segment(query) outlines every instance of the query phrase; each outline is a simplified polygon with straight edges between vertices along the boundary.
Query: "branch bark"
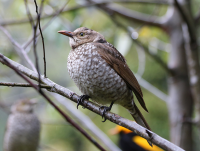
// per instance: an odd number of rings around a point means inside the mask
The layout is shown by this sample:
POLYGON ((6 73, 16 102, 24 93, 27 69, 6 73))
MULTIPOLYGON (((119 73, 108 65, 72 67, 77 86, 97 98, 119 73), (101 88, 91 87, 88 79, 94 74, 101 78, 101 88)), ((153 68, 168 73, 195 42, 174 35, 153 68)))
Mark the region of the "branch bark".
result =
POLYGON ((92 138, 89 134, 78 125, 66 114, 48 97, 41 89, 40 87, 41 81, 41 76, 40 74, 38 79, 39 85, 39 87, 38 87, 32 83, 32 81, 27 77, 16 67, 7 59, 9 58, 7 58, 1 54, 0 55, 0 61, 2 61, 5 65, 14 70, 17 74, 31 85, 32 85, 33 88, 46 99, 48 103, 52 105, 62 116, 62 117, 81 133, 94 145, 99 149, 102 151, 104 151, 106 150, 93 139, 92 138))
MULTIPOLYGON (((112 122, 127 128, 146 139, 151 141, 156 145, 166 150, 171 151, 182 151, 184 150, 154 133, 149 131, 147 133, 147 129, 146 129, 139 125, 137 123, 121 117, 118 115, 110 112, 106 112, 105 115, 106 118, 112 122), (148 134, 149 132, 153 134, 153 138, 150 138, 148 134)), ((41 83, 44 84, 48 85, 52 87, 50 91, 53 92, 57 93, 77 103, 79 98, 79 96, 73 92, 55 83, 49 79, 41 75, 41 83)), ((28 77, 34 80, 38 81, 38 74, 35 72, 27 68, 20 64, 9 59, 1 54, 0 53, 1 58, 4 57, 8 62, 22 73, 28 77)), ((86 100, 85 100, 82 105, 86 108, 97 114, 101 115, 101 111, 99 109, 100 106, 90 101, 86 100)), ((5 59, 0 59, 0 62, 3 64, 7 65, 7 63, 3 60, 5 59)))
POLYGON ((162 28, 164 28, 164 26, 166 21, 166 17, 164 16, 165 17, 161 17, 150 15, 149 15, 132 10, 129 9, 119 5, 115 4, 110 4, 108 5, 101 5, 97 7, 99 7, 108 13, 112 15, 119 15, 123 17, 124 18, 128 19, 132 21, 134 21, 145 24, 162 28))
MULTIPOLYGON (((31 87, 33 86, 27 83, 21 83, 7 82, 0 82, 0 86, 4 86, 15 87, 31 87)), ((42 88, 44 88, 48 89, 49 88, 50 90, 51 87, 47 85, 42 84, 42 85, 39 86, 42 88)), ((34 85, 38 87, 39 85, 34 85)))

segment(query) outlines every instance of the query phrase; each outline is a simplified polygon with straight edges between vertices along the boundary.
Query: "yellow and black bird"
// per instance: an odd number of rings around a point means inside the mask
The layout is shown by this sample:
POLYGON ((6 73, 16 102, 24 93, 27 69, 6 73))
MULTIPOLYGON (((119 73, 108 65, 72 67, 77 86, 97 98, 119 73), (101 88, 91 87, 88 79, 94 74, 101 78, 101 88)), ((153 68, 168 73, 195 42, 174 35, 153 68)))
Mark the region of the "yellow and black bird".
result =
POLYGON ((151 148, 146 140, 135 133, 121 126, 119 126, 117 125, 116 127, 110 130, 110 134, 115 135, 115 134, 119 134, 119 146, 122 150, 123 151, 165 151, 163 150, 155 145, 154 144, 151 148))

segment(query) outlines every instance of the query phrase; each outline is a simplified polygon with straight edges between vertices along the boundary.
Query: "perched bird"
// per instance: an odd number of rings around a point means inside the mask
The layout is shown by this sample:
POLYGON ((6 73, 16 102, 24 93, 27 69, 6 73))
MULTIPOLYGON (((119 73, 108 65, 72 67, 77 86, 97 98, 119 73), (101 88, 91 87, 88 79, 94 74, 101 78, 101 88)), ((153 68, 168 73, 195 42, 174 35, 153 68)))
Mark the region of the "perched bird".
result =
POLYGON ((4 138, 4 146, 3 144, 4 151, 36 151, 38 147, 39 142, 40 128, 40 123, 37 117, 33 112, 33 106, 36 102, 35 100, 31 100, 25 99, 27 100, 22 100, 18 102, 11 107, 11 113, 8 118, 6 130, 4 138))
POLYGON ((99 108, 104 110, 102 116, 103 118, 106 111, 110 111, 114 103, 119 104, 127 109, 136 121, 136 122, 150 130, 149 126, 134 102, 133 93, 134 93, 144 110, 148 112, 144 101, 142 92, 137 80, 132 72, 126 63, 125 59, 119 51, 111 44, 107 42, 103 36, 99 33, 93 30, 89 29, 85 27, 81 27, 72 32, 62 30, 57 32, 69 37, 70 42, 69 43, 72 49, 69 54, 68 59, 67 65, 70 76, 83 94, 80 98, 77 106, 85 99, 91 98, 94 101, 102 105, 109 104, 111 105, 109 107, 103 106, 99 108))
POLYGON ((152 147, 150 147, 146 140, 135 133, 121 126, 117 125, 115 128, 110 130, 110 134, 112 135, 119 134, 119 147, 124 151, 163 151, 162 149, 155 145, 152 147))

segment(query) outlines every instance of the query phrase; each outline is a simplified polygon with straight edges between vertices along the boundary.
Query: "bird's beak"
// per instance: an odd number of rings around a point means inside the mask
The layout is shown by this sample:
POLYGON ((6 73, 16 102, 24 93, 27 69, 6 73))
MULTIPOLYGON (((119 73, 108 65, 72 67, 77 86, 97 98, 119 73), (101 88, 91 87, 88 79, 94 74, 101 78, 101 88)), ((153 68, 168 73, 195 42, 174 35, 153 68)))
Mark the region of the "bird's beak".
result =
POLYGON ((63 30, 57 32, 64 35, 65 35, 69 37, 73 38, 73 36, 72 32, 67 31, 63 30))

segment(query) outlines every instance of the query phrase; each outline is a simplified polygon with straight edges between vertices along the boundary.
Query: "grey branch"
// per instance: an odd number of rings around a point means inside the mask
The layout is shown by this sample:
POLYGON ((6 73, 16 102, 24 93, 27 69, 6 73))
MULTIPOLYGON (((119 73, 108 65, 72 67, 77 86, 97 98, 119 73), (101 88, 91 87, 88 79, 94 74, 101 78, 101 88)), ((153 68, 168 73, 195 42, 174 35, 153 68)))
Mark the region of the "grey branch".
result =
MULTIPOLYGON (((75 128, 80 132, 98 148, 103 151, 105 151, 105 149, 97 142, 91 137, 90 136, 89 134, 78 125, 66 114, 48 97, 41 89, 40 86, 39 88, 33 84, 34 83, 19 70, 18 69, 18 68, 11 64, 9 60, 1 54, 0 55, 0 59, 3 63, 4 64, 8 67, 15 71, 17 75, 18 75, 26 81, 31 84, 34 89, 39 92, 39 94, 43 96, 48 102, 49 103, 60 113, 65 120, 71 124, 75 128)), ((39 75, 38 82, 39 80, 39 85, 41 84, 40 76, 42 75, 39 75)))
POLYGON ((17 47, 16 51, 17 51, 19 55, 22 54, 22 55, 26 61, 35 72, 36 70, 36 69, 32 62, 25 51, 20 45, 20 44, 17 43, 12 37, 6 29, 0 25, 0 28, 5 35, 6 35, 13 45, 17 47))
MULTIPOLYGON (((148 140, 151 140, 153 144, 154 144, 164 149, 164 150, 173 151, 183 151, 183 149, 168 141, 158 135, 154 133, 149 131, 153 136, 153 138, 150 138, 147 132, 147 129, 146 129, 139 125, 135 122, 124 118, 119 116, 119 115, 109 112, 107 112, 106 114, 105 112, 105 117, 112 122, 122 126, 129 129, 139 135, 148 140)), ((41 76, 41 83, 44 84, 48 85, 52 87, 50 91, 53 92, 57 93, 77 103, 80 96, 79 96, 73 92, 55 83, 49 79, 48 78, 44 78, 44 76, 41 76)), ((8 58, 4 56, 9 63, 16 68, 22 73, 28 77, 32 79, 37 81, 38 79, 38 74, 35 72, 31 70, 16 62, 11 60, 8 58)), ((85 100, 82 105, 86 108, 97 114, 101 115, 101 111, 99 109, 100 106, 90 101, 86 100, 85 100)), ((6 65, 6 62, 4 62, 4 59, 0 59, 0 61, 1 63, 6 65)), ((1 53, 0 55, 3 56, 1 53)))
POLYGON ((115 15, 119 15, 130 20, 135 21, 146 24, 154 26, 161 27, 163 28, 165 24, 165 18, 166 20, 165 16, 163 17, 149 15, 132 10, 129 9, 119 5, 115 4, 108 4, 110 5, 103 6, 99 6, 100 8, 104 10, 110 14, 115 15))
MULTIPOLYGON (((4 86, 15 87, 32 87, 30 84, 26 83, 21 83, 7 82, 0 82, 0 86, 4 86)), ((43 88, 47 89, 51 89, 51 87, 47 85, 41 84, 40 87, 43 88)), ((37 84, 35 84, 35 86, 40 86, 37 84)))

